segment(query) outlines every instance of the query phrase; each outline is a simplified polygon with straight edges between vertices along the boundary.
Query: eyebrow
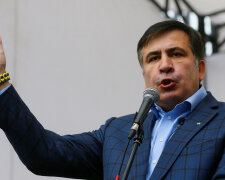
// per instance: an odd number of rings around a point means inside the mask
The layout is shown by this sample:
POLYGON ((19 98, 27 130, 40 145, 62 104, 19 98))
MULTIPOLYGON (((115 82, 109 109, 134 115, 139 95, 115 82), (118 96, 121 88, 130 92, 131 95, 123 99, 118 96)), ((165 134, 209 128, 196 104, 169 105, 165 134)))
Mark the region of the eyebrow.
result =
POLYGON ((177 50, 180 51, 186 55, 187 53, 187 51, 182 48, 178 47, 173 47, 165 50, 167 51, 165 52, 173 52, 177 50))
MULTIPOLYGON (((177 47, 174 47, 166 49, 167 54, 168 53, 173 52, 177 50, 182 52, 186 55, 187 54, 186 50, 182 49, 184 48, 177 47)), ((151 56, 158 55, 162 52, 160 51, 152 51, 147 54, 146 59, 147 59, 151 56)))
POLYGON ((152 51, 148 53, 145 59, 147 59, 152 56, 154 55, 158 55, 162 52, 160 51, 152 51))

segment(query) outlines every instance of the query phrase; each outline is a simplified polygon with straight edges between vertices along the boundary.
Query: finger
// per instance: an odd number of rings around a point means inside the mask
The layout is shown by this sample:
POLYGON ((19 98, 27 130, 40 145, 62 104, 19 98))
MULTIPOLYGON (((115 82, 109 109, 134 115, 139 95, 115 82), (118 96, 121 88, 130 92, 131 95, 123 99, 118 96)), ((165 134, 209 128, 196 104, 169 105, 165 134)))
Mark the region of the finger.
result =
POLYGON ((0 35, 0 44, 2 47, 2 37, 0 35))
POLYGON ((4 52, 2 40, 1 35, 0 38, 0 54, 3 54, 4 56, 4 52))

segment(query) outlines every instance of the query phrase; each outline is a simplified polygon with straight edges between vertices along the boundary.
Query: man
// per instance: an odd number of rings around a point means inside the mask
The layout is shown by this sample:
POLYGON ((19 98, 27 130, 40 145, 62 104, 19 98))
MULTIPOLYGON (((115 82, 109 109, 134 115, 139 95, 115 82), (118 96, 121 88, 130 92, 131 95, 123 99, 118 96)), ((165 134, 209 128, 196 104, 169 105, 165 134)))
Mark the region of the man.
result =
MULTIPOLYGON (((225 104, 215 100, 211 94, 206 92, 201 83, 205 74, 204 47, 200 35, 188 26, 176 21, 164 21, 151 26, 145 33, 138 43, 138 56, 143 72, 146 88, 152 87, 158 89, 160 96, 160 100, 152 108, 143 124, 144 136, 142 145, 139 147, 128 178, 133 180, 184 179, 190 180, 225 179, 225 156, 224 152, 225 134, 225 104)), ((126 144, 129 130, 131 128, 134 115, 129 115, 118 118, 111 118, 98 130, 91 132, 76 135, 60 136, 53 132, 44 129, 21 100, 13 87, 6 82, 0 85, 0 89, 4 91, 0 97, 0 126, 4 131, 22 161, 33 173, 41 175, 91 179, 101 179, 110 180, 116 178, 126 144)), ((1 73, 5 73, 5 58, 1 42, 0 55, 1 73)), ((123 172, 133 145, 129 145, 122 171, 123 172)))

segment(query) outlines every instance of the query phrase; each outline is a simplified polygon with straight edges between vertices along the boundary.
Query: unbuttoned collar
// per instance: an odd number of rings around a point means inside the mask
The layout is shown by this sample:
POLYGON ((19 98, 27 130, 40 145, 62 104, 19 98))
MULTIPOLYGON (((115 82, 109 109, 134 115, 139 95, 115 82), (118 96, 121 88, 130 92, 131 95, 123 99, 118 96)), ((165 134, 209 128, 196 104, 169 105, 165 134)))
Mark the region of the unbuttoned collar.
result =
POLYGON ((166 114, 171 116, 172 118, 173 119, 181 114, 188 111, 192 112, 195 108, 204 98, 207 94, 206 90, 205 90, 204 86, 201 86, 200 89, 187 99, 181 103, 176 105, 174 109, 168 112, 163 111, 163 109, 155 103, 153 105, 151 108, 151 110, 154 114, 156 116, 156 120, 160 118, 161 117, 165 116, 166 114))

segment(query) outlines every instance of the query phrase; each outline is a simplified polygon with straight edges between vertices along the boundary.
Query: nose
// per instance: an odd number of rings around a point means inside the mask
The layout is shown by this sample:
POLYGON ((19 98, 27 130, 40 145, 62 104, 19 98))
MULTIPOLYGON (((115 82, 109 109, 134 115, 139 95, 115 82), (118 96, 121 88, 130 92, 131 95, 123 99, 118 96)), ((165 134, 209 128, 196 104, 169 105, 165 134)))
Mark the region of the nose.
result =
POLYGON ((174 70, 173 63, 171 59, 167 56, 166 55, 162 57, 160 62, 159 67, 160 72, 167 73, 173 72, 174 70))

